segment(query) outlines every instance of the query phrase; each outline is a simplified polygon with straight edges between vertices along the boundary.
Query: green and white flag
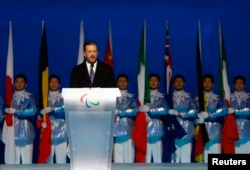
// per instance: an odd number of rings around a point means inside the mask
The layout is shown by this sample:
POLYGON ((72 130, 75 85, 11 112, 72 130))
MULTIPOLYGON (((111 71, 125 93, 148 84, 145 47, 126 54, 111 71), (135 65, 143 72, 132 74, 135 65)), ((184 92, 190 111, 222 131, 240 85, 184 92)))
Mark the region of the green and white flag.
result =
POLYGON ((220 56, 219 79, 219 94, 223 97, 225 101, 227 106, 229 106, 230 102, 230 88, 228 80, 228 69, 226 53, 223 37, 222 32, 221 26, 221 22, 219 20, 218 28, 219 34, 220 52, 220 56))
POLYGON ((146 56, 146 21, 144 21, 144 23, 141 36, 140 49, 139 53, 138 68, 137 75, 138 93, 138 102, 140 106, 144 105, 145 102, 150 102, 150 94, 149 87, 148 72, 146 56))

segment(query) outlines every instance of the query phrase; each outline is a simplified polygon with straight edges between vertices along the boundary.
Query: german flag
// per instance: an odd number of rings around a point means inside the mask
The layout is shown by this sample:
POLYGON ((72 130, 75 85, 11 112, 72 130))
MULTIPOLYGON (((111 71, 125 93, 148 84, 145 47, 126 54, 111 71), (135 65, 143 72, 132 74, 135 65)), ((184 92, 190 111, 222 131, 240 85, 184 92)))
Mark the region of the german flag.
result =
MULTIPOLYGON (((201 37, 200 26, 200 22, 198 22, 198 26, 197 45, 197 53, 196 57, 197 71, 197 79, 198 93, 198 97, 199 107, 200 111, 205 111, 205 101, 203 88, 202 79, 202 69, 201 50, 201 37)), ((196 134, 195 153, 195 160, 199 163, 201 163, 203 159, 203 155, 205 143, 209 141, 209 139, 207 131, 204 123, 200 124, 198 124, 196 128, 196 134)))
MULTIPOLYGON (((48 63, 48 52, 47 47, 46 32, 45 25, 43 22, 43 28, 41 44, 40 50, 39 69, 39 106, 40 110, 47 107, 48 105, 48 78, 49 74, 48 63)), ((43 122, 46 122, 47 126, 46 128, 42 128, 41 131, 41 136, 39 146, 39 152, 38 163, 46 163, 46 161, 50 155, 51 151, 51 124, 49 114, 44 114, 42 120, 37 122, 37 125, 40 129, 43 122)))

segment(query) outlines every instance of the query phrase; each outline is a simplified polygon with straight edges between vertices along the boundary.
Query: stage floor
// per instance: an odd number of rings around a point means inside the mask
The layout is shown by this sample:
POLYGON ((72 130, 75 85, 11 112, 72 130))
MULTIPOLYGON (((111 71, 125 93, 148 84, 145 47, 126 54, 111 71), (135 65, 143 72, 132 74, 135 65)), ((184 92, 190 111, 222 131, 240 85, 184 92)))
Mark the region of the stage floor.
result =
MULTIPOLYGON (((116 163, 112 164, 111 170, 207 170, 207 164, 188 163, 176 164, 172 163, 156 164, 157 163, 149 164, 119 164, 116 163)), ((70 170, 70 164, 50 164, 52 165, 44 164, 34 164, 30 165, 0 165, 0 170, 70 170)))

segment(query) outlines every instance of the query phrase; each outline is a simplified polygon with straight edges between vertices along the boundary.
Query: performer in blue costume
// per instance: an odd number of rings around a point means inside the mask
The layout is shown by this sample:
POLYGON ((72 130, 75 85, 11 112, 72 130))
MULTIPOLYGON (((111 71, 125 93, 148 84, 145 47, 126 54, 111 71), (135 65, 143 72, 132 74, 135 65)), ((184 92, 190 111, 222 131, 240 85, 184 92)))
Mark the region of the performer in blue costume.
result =
MULTIPOLYGON (((22 163, 23 164, 30 164, 32 163, 33 153, 33 141, 35 137, 34 127, 30 120, 36 114, 37 108, 35 100, 33 94, 29 93, 25 89, 27 85, 27 79, 25 75, 23 74, 18 74, 14 79, 14 83, 15 91, 13 95, 12 102, 12 107, 10 108, 5 108, 5 112, 10 114, 14 114, 14 134, 15 146, 14 150, 15 156, 15 163, 18 164, 22 163)), ((8 153, 11 154, 13 153, 8 153)))
POLYGON ((147 113, 147 144, 146 159, 146 163, 162 163, 162 149, 163 151, 162 143, 162 139, 164 134, 164 130, 163 123, 160 116, 167 115, 168 111, 168 106, 165 95, 157 90, 160 84, 160 78, 158 74, 154 73, 153 73, 149 75, 149 79, 150 95, 151 102, 146 104, 142 106, 140 106, 139 110, 140 110, 147 113))
POLYGON ((175 144, 177 149, 173 155, 172 162, 179 163, 191 163, 192 141, 195 135, 195 130, 194 121, 197 115, 197 106, 194 99, 191 95, 192 94, 188 93, 184 90, 185 82, 185 78, 181 75, 177 75, 173 78, 173 82, 174 90, 172 98, 173 98, 173 108, 175 109, 170 109, 169 114, 174 115, 176 116, 178 121, 185 131, 186 135, 180 139, 175 139, 175 144))
POLYGON ((225 103, 225 102, 222 97, 214 93, 213 92, 214 83, 214 79, 212 75, 208 74, 205 74, 202 79, 203 83, 203 87, 205 99, 205 109, 206 111, 198 114, 199 119, 200 123, 204 122, 205 120, 205 123, 209 138, 209 143, 208 141, 205 145, 204 156, 204 162, 207 163, 208 159, 208 154, 217 154, 221 153, 221 141, 222 123, 223 125, 225 115, 229 112, 225 103))
POLYGON ((117 86, 120 90, 121 94, 121 97, 117 97, 116 112, 114 128, 114 162, 117 163, 133 163, 135 158, 135 152, 134 143, 131 139, 131 134, 134 123, 134 119, 138 111, 137 99, 136 99, 134 94, 128 92, 129 79, 127 75, 125 74, 121 74, 117 76, 117 86))
POLYGON ((236 76, 233 81, 234 91, 235 92, 231 94, 230 99, 230 104, 234 111, 236 117, 236 121, 240 138, 239 139, 236 143, 236 145, 235 149, 236 153, 246 154, 250 154, 250 96, 249 94, 245 92, 246 82, 245 78, 242 76, 236 76))
MULTIPOLYGON (((49 90, 48 103, 48 107, 41 110, 40 112, 42 115, 48 113, 49 113, 51 122, 51 127, 52 131, 51 138, 52 143, 51 146, 51 152, 50 156, 47 161, 47 163, 54 163, 54 156, 55 158, 55 163, 62 164, 66 163, 67 149, 67 138, 66 125, 65 118, 64 103, 60 90, 61 83, 60 79, 61 78, 56 75, 51 75, 49 78, 49 90)), ((44 128, 48 126, 47 125, 44 121, 41 125, 43 129, 44 128)))

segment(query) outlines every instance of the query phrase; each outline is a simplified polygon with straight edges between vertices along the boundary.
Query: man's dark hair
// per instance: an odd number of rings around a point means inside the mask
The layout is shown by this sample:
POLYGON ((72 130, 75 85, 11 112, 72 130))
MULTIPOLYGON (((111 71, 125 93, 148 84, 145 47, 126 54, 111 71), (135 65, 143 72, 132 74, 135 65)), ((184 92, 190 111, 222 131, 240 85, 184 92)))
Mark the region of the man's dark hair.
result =
POLYGON ((17 78, 23 78, 26 84, 27 82, 27 77, 22 73, 17 74, 14 78, 14 82, 15 82, 17 78))
POLYGON ((118 75, 116 79, 117 82, 119 79, 119 78, 123 77, 127 79, 128 82, 129 80, 128 75, 123 73, 122 73, 118 75))
POLYGON ((152 73, 149 75, 149 79, 152 77, 156 77, 160 83, 160 76, 156 73, 152 73))
POLYGON ((237 80, 242 80, 245 86, 246 82, 246 80, 244 76, 238 75, 236 76, 235 76, 233 80, 233 83, 234 85, 237 80))
POLYGON ((49 77, 49 81, 53 78, 57 79, 59 83, 60 84, 61 84, 61 80, 60 77, 54 74, 49 77))
POLYGON ((86 50, 86 46, 91 45, 95 45, 97 48, 98 50, 98 46, 96 42, 92 41, 87 41, 89 42, 84 43, 83 48, 84 52, 86 50))
POLYGON ((173 80, 172 78, 172 83, 174 83, 177 78, 181 78, 185 84, 185 77, 184 76, 179 74, 179 75, 174 76, 173 80))
POLYGON ((207 78, 211 79, 212 83, 214 83, 214 79, 212 75, 210 74, 205 74, 202 78, 202 83, 206 77, 207 78))

